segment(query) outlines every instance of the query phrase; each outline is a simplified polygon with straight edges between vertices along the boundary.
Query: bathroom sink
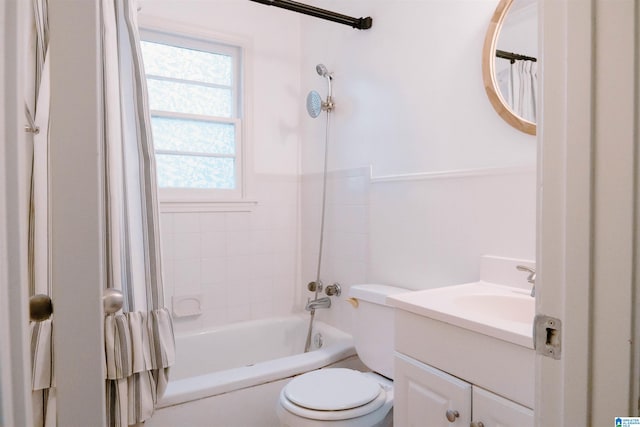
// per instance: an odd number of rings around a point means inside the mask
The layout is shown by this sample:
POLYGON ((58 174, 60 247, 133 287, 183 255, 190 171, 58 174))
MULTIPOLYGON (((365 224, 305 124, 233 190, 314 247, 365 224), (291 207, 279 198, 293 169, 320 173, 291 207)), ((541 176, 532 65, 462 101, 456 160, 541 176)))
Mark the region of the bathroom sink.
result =
POLYGON ((526 295, 514 294, 512 295, 488 294, 478 294, 462 295, 455 298, 454 302, 459 309, 478 317, 487 318, 495 317, 508 322, 522 323, 526 325, 530 325, 535 314, 534 298, 526 295))
POLYGON ((522 289, 480 281, 471 283, 406 293, 395 295, 388 298, 388 302, 395 307, 420 315, 424 316, 529 348, 533 348, 533 340, 532 335, 535 312, 535 299, 529 295, 529 291, 522 289))

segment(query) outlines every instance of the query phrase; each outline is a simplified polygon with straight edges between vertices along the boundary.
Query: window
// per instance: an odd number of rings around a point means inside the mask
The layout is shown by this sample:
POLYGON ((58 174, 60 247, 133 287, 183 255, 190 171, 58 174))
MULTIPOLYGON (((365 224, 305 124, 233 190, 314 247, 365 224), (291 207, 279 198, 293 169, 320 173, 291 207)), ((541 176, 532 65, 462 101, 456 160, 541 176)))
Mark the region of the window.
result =
POLYGON ((154 140, 158 179, 161 195, 176 196, 182 199, 236 198, 241 196, 242 163, 240 85, 240 48, 207 41, 143 30, 141 44, 148 89, 152 129, 154 140))

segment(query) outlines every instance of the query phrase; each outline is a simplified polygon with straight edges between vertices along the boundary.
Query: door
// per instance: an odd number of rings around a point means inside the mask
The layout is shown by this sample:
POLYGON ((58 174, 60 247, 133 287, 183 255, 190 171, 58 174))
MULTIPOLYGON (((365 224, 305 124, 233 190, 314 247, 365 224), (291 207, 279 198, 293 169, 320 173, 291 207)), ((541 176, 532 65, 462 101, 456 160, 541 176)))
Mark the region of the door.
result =
POLYGON ((638 72, 640 13, 637 0, 598 0, 587 2, 545 0, 540 2, 542 46, 542 120, 539 133, 538 242, 538 273, 537 312, 562 320, 562 354, 559 360, 537 355, 536 368, 536 426, 590 426, 611 425, 615 416, 638 416, 638 340, 634 333, 635 312, 640 264, 634 251, 640 242, 638 231, 638 135, 640 76, 638 72))
POLYGON ((7 0, 0 0, 0 41, 2 45, 0 57, 0 426, 24 426, 32 424, 30 404, 31 393, 29 377, 30 373, 29 356, 26 321, 28 317, 27 296, 27 203, 28 187, 26 183, 28 151, 24 135, 23 96, 23 57, 25 38, 27 2, 7 0))
POLYGON ((399 353, 395 353, 394 382, 394 425, 412 427, 428 426, 437 427, 469 426, 471 419, 471 385, 468 383, 399 353))
POLYGON ((54 367, 56 374, 58 426, 103 426, 105 421, 105 402, 103 317, 101 299, 104 275, 102 234, 104 229, 102 214, 104 188, 102 174, 102 154, 101 63, 98 49, 101 38, 99 21, 100 11, 100 0, 52 0, 48 3, 51 53, 50 186, 51 213, 52 277, 54 316, 54 340, 55 354, 54 367))

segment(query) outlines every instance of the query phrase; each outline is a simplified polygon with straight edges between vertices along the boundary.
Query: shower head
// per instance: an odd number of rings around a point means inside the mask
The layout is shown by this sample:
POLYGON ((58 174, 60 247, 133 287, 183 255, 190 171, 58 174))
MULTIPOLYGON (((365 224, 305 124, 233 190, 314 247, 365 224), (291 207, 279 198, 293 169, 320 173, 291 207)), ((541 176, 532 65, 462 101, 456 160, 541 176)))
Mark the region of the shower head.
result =
POLYGON ((319 64, 316 66, 316 70, 319 75, 326 78, 331 79, 333 78, 331 73, 329 73, 329 72, 325 65, 321 64, 319 64))
POLYGON ((307 96, 306 105, 307 111, 309 115, 313 118, 317 118, 320 114, 322 110, 322 106, 323 102, 319 93, 315 91, 311 91, 307 96))
POLYGON ((329 72, 325 65, 323 64, 318 64, 316 67, 316 71, 320 76, 325 78, 327 79, 328 87, 328 98, 327 102, 330 102, 330 100, 332 96, 332 84, 333 74, 329 72))

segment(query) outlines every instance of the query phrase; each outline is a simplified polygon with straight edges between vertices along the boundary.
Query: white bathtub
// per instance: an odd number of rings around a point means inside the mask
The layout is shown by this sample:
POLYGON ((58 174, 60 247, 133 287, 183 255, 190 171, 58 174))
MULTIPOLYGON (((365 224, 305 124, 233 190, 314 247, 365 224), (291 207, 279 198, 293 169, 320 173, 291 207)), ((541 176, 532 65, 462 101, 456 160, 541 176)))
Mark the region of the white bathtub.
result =
POLYGON ((226 427, 269 427, 277 425, 275 407, 280 389, 295 375, 329 366, 363 368, 357 358, 351 336, 322 322, 314 322, 313 338, 320 334, 322 338, 321 348, 314 345, 312 352, 303 353, 309 318, 304 315, 238 323, 209 331, 176 337, 176 363, 170 373, 170 382, 154 416, 144 425, 154 427, 197 426, 226 427))

